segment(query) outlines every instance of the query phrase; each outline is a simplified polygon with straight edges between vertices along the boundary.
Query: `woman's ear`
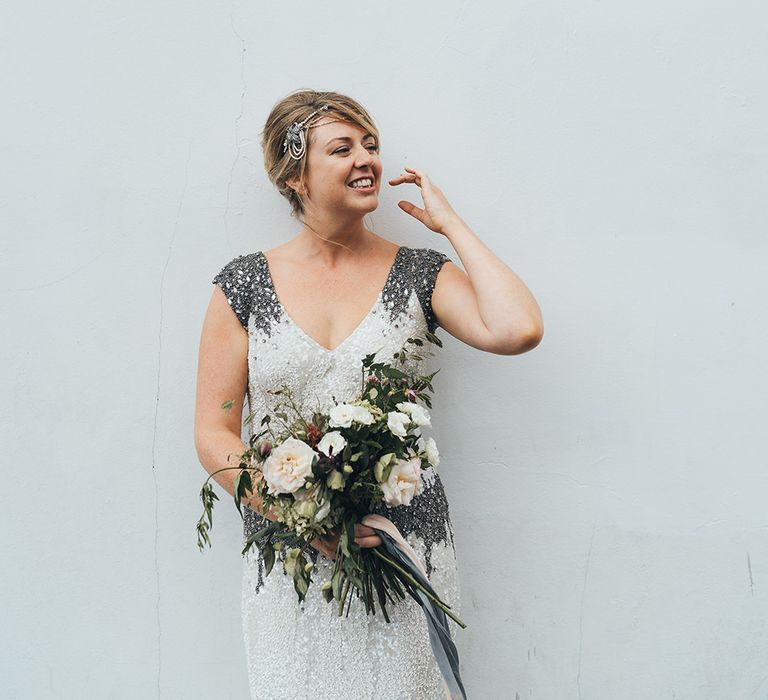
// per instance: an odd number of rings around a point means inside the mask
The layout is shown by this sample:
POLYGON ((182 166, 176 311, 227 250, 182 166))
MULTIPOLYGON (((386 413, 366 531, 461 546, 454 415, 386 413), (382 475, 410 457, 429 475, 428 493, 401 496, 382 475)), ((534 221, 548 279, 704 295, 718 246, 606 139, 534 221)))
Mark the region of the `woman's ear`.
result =
POLYGON ((305 194, 305 188, 301 184, 297 178, 291 178, 286 180, 286 184, 299 194, 305 194))

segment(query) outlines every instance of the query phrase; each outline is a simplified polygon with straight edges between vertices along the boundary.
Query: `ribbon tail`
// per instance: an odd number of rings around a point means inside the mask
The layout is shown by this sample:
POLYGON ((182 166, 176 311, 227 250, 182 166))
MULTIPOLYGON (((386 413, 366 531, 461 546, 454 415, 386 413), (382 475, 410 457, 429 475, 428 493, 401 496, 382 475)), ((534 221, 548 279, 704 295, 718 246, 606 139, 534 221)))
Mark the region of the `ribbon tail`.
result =
MULTIPOLYGON (((447 617, 442 609, 422 591, 408 586, 408 590, 424 611, 433 654, 453 700, 466 700, 466 693, 460 676, 458 651, 451 637, 447 617)), ((375 530, 382 540, 384 550, 432 595, 439 597, 430 583, 424 569, 415 552, 405 540, 394 524, 385 517, 378 515, 367 515, 361 522, 375 530)))

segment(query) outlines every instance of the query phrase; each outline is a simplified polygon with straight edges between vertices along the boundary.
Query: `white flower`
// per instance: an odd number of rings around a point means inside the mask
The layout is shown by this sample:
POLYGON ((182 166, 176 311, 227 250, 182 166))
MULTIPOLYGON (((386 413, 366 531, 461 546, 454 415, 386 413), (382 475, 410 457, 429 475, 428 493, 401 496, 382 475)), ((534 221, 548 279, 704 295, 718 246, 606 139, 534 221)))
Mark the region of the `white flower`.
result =
POLYGON ((317 445, 317 450, 328 456, 337 455, 343 450, 347 443, 346 439, 337 431, 331 431, 324 435, 317 445))
POLYGON ((423 489, 422 480, 422 473, 419 457, 414 457, 408 460, 399 459, 392 467, 387 481, 381 484, 384 501, 389 508, 401 505, 409 505, 413 497, 419 495, 423 489))
POLYGON ((416 443, 420 452, 426 452, 427 459, 432 467, 437 467, 439 464, 439 454, 435 440, 431 437, 427 438, 426 442, 422 436, 416 443))
POLYGON ((410 422, 410 418, 407 414, 399 412, 389 412, 387 425, 391 433, 404 438, 407 434, 407 427, 410 422))
POLYGON ((412 422, 419 426, 426 426, 431 427, 431 419, 429 414, 425 408, 413 402, 400 402, 395 406, 402 412, 408 414, 411 418, 412 422))
POLYGON ((329 425, 332 427, 350 427, 356 412, 355 407, 345 403, 334 406, 329 413, 329 425))
POLYGON ((354 406, 354 420, 362 424, 369 425, 374 422, 374 418, 368 409, 363 406, 354 406))
POLYGON ((282 443, 273 449, 265 461, 263 468, 264 478, 268 485, 268 492, 272 495, 284 493, 293 493, 304 486, 307 477, 311 475, 312 464, 316 454, 314 450, 304 442, 290 436, 282 443))
POLYGON ((329 411, 329 425, 332 427, 350 427, 353 421, 367 425, 373 423, 374 419, 369 410, 362 406, 343 403, 335 406, 329 411))

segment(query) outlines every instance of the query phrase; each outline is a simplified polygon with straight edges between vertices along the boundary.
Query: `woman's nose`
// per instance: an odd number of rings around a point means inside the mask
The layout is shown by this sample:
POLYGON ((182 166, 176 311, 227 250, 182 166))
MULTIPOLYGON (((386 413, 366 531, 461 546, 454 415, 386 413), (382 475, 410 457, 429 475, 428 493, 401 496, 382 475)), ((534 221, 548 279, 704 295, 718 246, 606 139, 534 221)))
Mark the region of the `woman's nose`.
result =
POLYGON ((362 147, 358 152, 356 159, 356 163, 359 167, 369 165, 373 163, 373 154, 369 151, 367 147, 362 147))

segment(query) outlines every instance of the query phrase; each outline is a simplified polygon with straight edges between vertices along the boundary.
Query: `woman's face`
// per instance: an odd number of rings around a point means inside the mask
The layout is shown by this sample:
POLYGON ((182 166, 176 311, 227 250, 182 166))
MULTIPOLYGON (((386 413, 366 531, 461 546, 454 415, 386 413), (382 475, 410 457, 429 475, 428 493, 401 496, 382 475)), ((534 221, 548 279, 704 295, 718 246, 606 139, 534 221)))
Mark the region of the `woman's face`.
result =
POLYGON ((306 213, 318 212, 362 215, 377 209, 382 170, 382 166, 376 139, 359 126, 348 121, 329 121, 325 120, 312 127, 312 142, 308 145, 307 168, 305 175, 305 185, 309 193, 303 197, 306 213), (351 185, 362 178, 370 178, 365 186, 355 188, 351 185))

